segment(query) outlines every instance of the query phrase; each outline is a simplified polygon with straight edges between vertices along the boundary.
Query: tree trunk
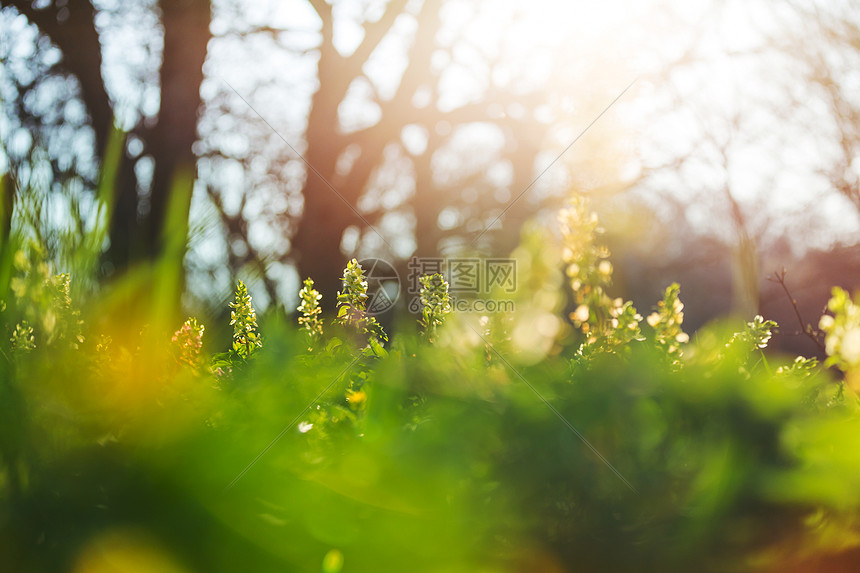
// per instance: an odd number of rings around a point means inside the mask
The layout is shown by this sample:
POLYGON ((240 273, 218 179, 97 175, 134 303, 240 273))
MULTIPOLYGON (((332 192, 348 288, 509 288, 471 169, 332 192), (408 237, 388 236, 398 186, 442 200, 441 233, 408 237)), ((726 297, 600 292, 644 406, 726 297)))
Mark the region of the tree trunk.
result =
POLYGON ((160 75, 161 85, 161 105, 158 120, 150 146, 155 163, 155 171, 149 199, 149 213, 140 235, 146 258, 156 258, 163 248, 162 235, 169 195, 175 174, 179 168, 191 168, 195 174, 196 158, 193 151, 193 145, 197 139, 197 125, 201 103, 200 88, 203 78, 203 70, 210 38, 211 7, 209 0, 162 0, 160 4, 164 29, 164 51, 160 75))
POLYGON ((353 193, 346 194, 339 189, 342 199, 329 186, 326 181, 330 181, 337 155, 335 149, 328 149, 316 143, 327 140, 331 142, 332 136, 309 135, 309 141, 314 141, 305 159, 327 180, 325 181, 309 168, 304 189, 304 209, 292 241, 293 252, 301 279, 309 277, 315 281, 315 287, 324 295, 320 305, 327 313, 335 308, 336 295, 341 286, 340 276, 345 265, 345 259, 341 251, 341 241, 345 229, 352 224, 364 225, 344 201, 349 201, 353 193))
POLYGON ((161 90, 161 102, 157 124, 153 130, 140 134, 144 141, 145 153, 153 158, 155 167, 152 183, 147 195, 139 199, 137 181, 134 175, 132 162, 122 168, 120 188, 110 234, 111 244, 108 258, 119 271, 138 261, 157 259, 163 250, 164 222, 174 176, 179 168, 193 168, 196 162, 193 145, 197 138, 197 126, 201 102, 200 89, 210 33, 211 8, 209 0, 164 0, 160 3, 164 33, 164 50, 160 74, 161 90))
POLYGON ((322 294, 321 306, 325 312, 333 311, 336 305, 336 295, 341 286, 340 276, 345 265, 340 246, 343 234, 349 225, 358 223, 364 226, 352 209, 361 191, 352 188, 348 182, 334 190, 330 185, 334 175, 337 160, 344 147, 343 135, 338 132, 338 107, 349 85, 351 77, 344 68, 348 64, 333 47, 333 23, 330 5, 323 3, 314 4, 323 22, 323 42, 320 47, 318 74, 320 86, 313 96, 306 135, 307 149, 304 158, 309 166, 303 191, 304 203, 303 212, 292 238, 292 252, 301 280, 309 277, 314 280, 316 289, 322 294))

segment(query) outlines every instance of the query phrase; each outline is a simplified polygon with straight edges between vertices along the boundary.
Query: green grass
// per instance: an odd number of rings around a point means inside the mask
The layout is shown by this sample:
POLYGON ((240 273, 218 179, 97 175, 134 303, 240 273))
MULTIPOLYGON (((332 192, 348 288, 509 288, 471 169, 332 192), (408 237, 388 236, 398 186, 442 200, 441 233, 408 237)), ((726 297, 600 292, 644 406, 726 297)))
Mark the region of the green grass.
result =
MULTIPOLYGON (((185 327, 174 307, 182 284, 176 274, 186 228, 177 222, 164 261, 89 291, 75 285, 95 283, 93 263, 60 270, 16 222, 0 247, 0 364, 0 563, 9 571, 560 571, 776 570, 833 556, 859 545, 860 461, 857 396, 830 372, 817 364, 762 354, 773 325, 760 320, 736 328, 715 324, 689 339, 681 328, 683 307, 674 284, 647 321, 629 304, 609 298, 611 271, 592 237, 560 256, 540 232, 527 233, 519 250, 518 311, 484 320, 450 312, 447 287, 440 278, 425 278, 420 335, 402 327, 391 339, 364 313, 361 268, 348 266, 337 319, 317 313, 312 282, 304 290, 301 320, 275 313, 258 318, 243 286, 231 304, 231 325, 206 317, 185 327), (564 290, 562 268, 576 288, 577 311, 569 324, 558 316, 564 290), (160 285, 130 313, 128 304, 154 282, 160 285), (221 346, 209 334, 232 329, 232 343, 221 346), (12 335, 26 321, 34 336, 12 335), (536 316, 555 328, 531 328, 536 316), (55 274, 70 272, 71 286, 55 274)), ((584 207, 577 202, 565 215, 573 231, 584 207)))

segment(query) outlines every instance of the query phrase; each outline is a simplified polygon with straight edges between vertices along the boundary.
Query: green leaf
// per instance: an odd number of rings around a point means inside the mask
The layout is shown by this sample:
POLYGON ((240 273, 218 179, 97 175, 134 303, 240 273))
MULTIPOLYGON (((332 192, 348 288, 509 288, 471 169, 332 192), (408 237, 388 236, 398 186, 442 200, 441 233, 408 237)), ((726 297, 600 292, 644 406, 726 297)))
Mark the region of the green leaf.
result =
POLYGON ((375 337, 371 337, 369 340, 370 347, 373 351, 376 356, 382 358, 388 356, 388 353, 375 337))

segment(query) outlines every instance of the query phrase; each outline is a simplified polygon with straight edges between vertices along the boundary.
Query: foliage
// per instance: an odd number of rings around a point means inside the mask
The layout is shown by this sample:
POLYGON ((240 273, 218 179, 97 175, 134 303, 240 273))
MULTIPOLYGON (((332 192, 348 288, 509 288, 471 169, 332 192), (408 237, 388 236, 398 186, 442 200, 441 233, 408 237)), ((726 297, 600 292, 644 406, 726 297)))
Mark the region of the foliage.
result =
POLYGON ((663 300, 659 302, 657 310, 648 316, 646 322, 655 330, 654 340, 665 353, 669 361, 674 365, 679 365, 682 357, 682 345, 689 342, 689 337, 682 329, 684 315, 683 310, 684 306, 679 299, 680 287, 676 282, 666 288, 663 300))
POLYGON ((201 324, 199 324, 196 318, 188 318, 183 324, 174 334, 171 341, 174 345, 174 350, 178 361, 187 365, 193 368, 198 368, 202 360, 201 354, 203 343, 203 335, 206 328, 201 324))
POLYGON ((248 359, 254 351, 262 346, 262 341, 257 329, 256 313, 252 304, 252 299, 244 283, 239 281, 236 288, 234 301, 229 305, 232 310, 230 323, 233 327, 233 350, 239 358, 248 359))
POLYGON ((35 342, 34 331, 27 321, 23 321, 17 324, 10 340, 11 344, 11 348, 13 352, 26 352, 35 348, 35 342))
POLYGON ((772 336, 772 331, 778 326, 773 320, 765 320, 762 316, 758 315, 750 322, 746 323, 743 331, 735 334, 729 342, 729 346, 737 346, 743 349, 747 352, 751 352, 757 349, 762 349, 766 348, 772 336))
MULTIPOLYGON (((421 277, 421 337, 403 330, 390 339, 366 309, 369 284, 355 259, 346 264, 334 325, 324 330, 313 280, 305 280, 296 324, 275 313, 258 320, 247 287, 238 282, 223 343, 227 352, 207 352, 220 344, 216 318, 207 330, 196 317, 164 329, 168 317, 152 314, 146 324, 131 323, 114 309, 110 290, 78 304, 75 274, 56 275, 48 262, 38 262, 38 248, 24 246, 0 309, 0 409, 0 560, 14 571, 101 571, 110 563, 132 563, 146 571, 294 571, 519 571, 581 569, 592 571, 775 570, 856 566, 860 539, 860 457, 853 441, 860 428, 857 394, 813 359, 765 355, 774 323, 757 316, 734 333, 729 324, 710 325, 691 339, 684 331, 679 285, 670 284, 644 326, 632 304, 610 296, 612 270, 605 249, 594 246, 598 223, 579 199, 563 214, 560 248, 575 305, 572 340, 553 321, 532 322, 512 313, 472 325, 472 317, 452 312, 447 284, 440 275, 421 277), (520 352, 529 338, 552 337, 538 352, 520 352)), ((531 233, 517 252, 524 274, 519 299, 540 317, 558 307, 561 282, 554 282, 547 239, 531 233)), ((860 315, 846 294, 837 290, 821 327, 827 334, 829 363, 854 372, 850 333, 860 328, 860 315)))
POLYGON ((299 292, 300 304, 297 309, 300 314, 298 321, 299 325, 306 330, 312 347, 315 342, 323 335, 323 325, 321 317, 322 310, 319 304, 322 296, 318 291, 313 288, 315 282, 310 278, 306 278, 303 284, 303 288, 299 292))
MULTIPOLYGON (((227 304, 231 308, 229 325, 233 327, 232 340, 232 345, 229 351, 215 354, 211 359, 210 370, 218 376, 223 376, 233 374, 235 370, 244 368, 250 360, 262 346, 262 338, 258 330, 256 312, 253 306, 251 297, 244 282, 240 280, 237 284, 233 301, 227 304)), ((189 324, 188 335, 194 335, 193 329, 189 324)), ((202 345, 202 327, 198 334, 202 345)), ((193 345, 198 344, 194 340, 193 345)))
POLYGON ((429 343, 435 342, 437 330, 444 324, 445 316, 451 313, 452 309, 448 283, 440 273, 418 277, 421 288, 419 293, 421 305, 421 318, 419 322, 423 329, 423 334, 429 343))
POLYGON ((584 358, 597 353, 615 350, 633 341, 642 339, 639 323, 643 319, 629 301, 610 297, 607 292, 612 280, 613 266, 609 259, 610 254, 607 248, 596 243, 597 235, 602 233, 596 214, 589 211, 586 200, 578 196, 570 199, 566 208, 561 211, 559 218, 564 249, 562 256, 574 295, 577 306, 570 318, 586 339, 578 351, 584 358))
POLYGON ((342 280, 343 286, 337 297, 337 320, 339 324, 351 327, 357 332, 367 336, 370 345, 377 345, 381 342, 387 341, 387 336, 375 317, 368 314, 366 307, 368 295, 367 294, 368 284, 361 266, 356 259, 351 259, 344 270, 342 280))
POLYGON ((828 365, 836 365, 846 371, 855 370, 860 366, 860 305, 843 289, 837 287, 832 290, 832 297, 828 303, 827 309, 833 314, 821 316, 819 327, 825 334, 825 344, 827 353, 829 357, 827 361, 828 365))

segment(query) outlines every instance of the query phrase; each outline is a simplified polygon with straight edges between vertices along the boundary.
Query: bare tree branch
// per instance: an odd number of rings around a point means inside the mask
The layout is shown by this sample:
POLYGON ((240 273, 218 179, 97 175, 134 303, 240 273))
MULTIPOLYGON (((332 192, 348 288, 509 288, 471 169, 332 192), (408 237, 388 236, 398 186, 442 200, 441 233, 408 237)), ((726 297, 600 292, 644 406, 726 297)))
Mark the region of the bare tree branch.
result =
POLYGON ((382 16, 378 21, 371 23, 366 23, 364 27, 365 31, 365 36, 362 42, 351 56, 347 60, 347 65, 352 69, 360 69, 368 59, 391 29, 395 21, 403 12, 407 4, 408 0, 390 0, 382 16))

